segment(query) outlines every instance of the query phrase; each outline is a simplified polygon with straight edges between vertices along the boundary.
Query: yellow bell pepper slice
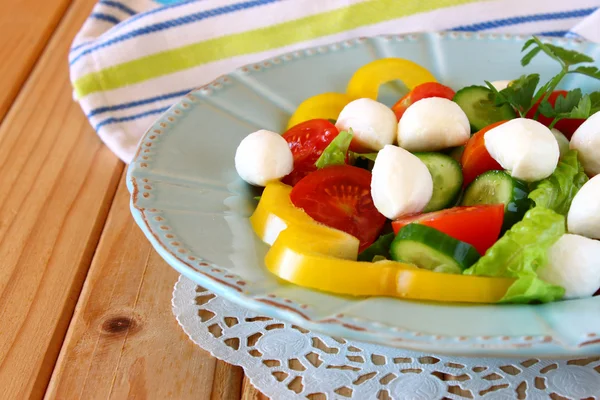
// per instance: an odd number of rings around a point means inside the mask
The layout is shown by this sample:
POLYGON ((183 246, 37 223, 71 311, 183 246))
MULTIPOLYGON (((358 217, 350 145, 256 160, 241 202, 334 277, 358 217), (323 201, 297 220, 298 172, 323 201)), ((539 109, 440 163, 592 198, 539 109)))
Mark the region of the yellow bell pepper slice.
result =
POLYGON ((250 219, 254 230, 262 240, 272 245, 265 258, 266 267, 274 274, 287 281, 301 286, 337 294, 361 296, 388 296, 412 299, 451 302, 494 303, 500 300, 513 282, 513 279, 447 274, 420 269, 412 265, 388 260, 374 263, 356 261, 359 243, 358 239, 344 232, 323 225, 315 221, 302 210, 294 206, 289 197, 292 188, 279 182, 267 185, 256 210, 250 219))
POLYGON ((287 130, 288 129, 302 122, 319 118, 336 120, 344 107, 354 99, 345 94, 329 92, 316 95, 305 100, 300 104, 288 122, 287 130))
POLYGON ((376 60, 365 65, 358 69, 351 78, 347 87, 347 95, 352 98, 370 98, 376 101, 380 85, 395 80, 400 80, 410 90, 419 85, 428 82, 437 82, 436 78, 426 69, 419 65, 409 60, 398 58, 385 58, 376 60))

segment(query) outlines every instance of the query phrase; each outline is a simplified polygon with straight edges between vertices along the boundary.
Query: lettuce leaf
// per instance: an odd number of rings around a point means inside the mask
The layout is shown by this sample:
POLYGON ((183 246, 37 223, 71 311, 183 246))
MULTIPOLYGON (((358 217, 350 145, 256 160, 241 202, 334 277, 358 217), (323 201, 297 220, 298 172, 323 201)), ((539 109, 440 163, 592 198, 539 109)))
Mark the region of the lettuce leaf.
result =
POLYGON ((529 193, 529 198, 534 201, 536 207, 542 207, 550 209, 561 215, 566 215, 570 207, 572 201, 575 195, 583 185, 587 182, 588 178, 583 169, 583 165, 579 162, 576 150, 569 150, 562 158, 559 162, 557 167, 552 175, 538 183, 533 191, 529 193))
POLYGON ((335 165, 344 165, 348 151, 353 135, 351 128, 349 131, 341 131, 324 150, 314 165, 319 169, 335 165))
POLYGON ((559 299, 564 295, 564 288, 548 284, 537 277, 536 269, 546 264, 548 249, 565 233, 565 217, 549 209, 541 207, 535 207, 527 212, 522 220, 516 224, 502 237, 472 266, 463 272, 468 275, 475 275, 517 278, 504 297, 500 302, 514 302, 525 303, 534 301, 547 302, 559 299))
POLYGON ((509 288, 502 299, 501 298, 500 303, 529 303, 535 301, 544 303, 558 300, 564 297, 565 289, 559 286, 553 285, 546 282, 534 275, 526 275, 517 279, 509 288))
POLYGON ((358 256, 357 261, 365 261, 369 262, 373 261, 375 257, 383 257, 385 260, 390 258, 389 250, 392 242, 395 236, 394 232, 382 235, 373 243, 367 248, 361 252, 358 256))

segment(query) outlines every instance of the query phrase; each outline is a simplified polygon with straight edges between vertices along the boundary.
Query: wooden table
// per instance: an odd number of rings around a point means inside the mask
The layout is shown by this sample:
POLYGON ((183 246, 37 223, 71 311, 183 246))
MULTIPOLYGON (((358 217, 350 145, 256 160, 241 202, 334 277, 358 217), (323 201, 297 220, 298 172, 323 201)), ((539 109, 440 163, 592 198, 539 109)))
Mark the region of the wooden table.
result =
POLYGON ((72 97, 67 61, 70 43, 97 0, 16 0, 4 2, 0 16, 0 206, 0 398, 97 399, 102 398, 249 399, 264 398, 244 377, 242 369, 217 360, 191 342, 177 324, 172 314, 170 302, 173 286, 178 276, 157 254, 134 223, 129 211, 129 196, 124 183, 124 165, 101 143, 72 97))

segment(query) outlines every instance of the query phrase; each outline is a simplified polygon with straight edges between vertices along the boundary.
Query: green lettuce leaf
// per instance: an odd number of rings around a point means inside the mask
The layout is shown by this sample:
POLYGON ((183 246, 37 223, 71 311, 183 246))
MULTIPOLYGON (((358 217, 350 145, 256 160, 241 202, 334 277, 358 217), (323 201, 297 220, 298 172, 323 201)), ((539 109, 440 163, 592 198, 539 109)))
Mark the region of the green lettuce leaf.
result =
POLYGON ((368 261, 366 262, 377 261, 373 258, 377 257, 381 257, 384 259, 389 259, 390 257, 389 250, 392 242, 394 239, 395 235, 394 232, 382 235, 373 243, 359 254, 357 260, 360 261, 368 261))
POLYGON ((553 174, 549 177, 539 182, 536 187, 528 196, 535 203, 536 207, 542 207, 550 209, 561 215, 567 214, 574 196, 579 190, 588 180, 582 165, 579 161, 575 150, 571 150, 563 156, 553 174))
POLYGON ((523 304, 535 301, 545 303, 555 301, 561 299, 564 295, 565 289, 559 286, 552 285, 540 279, 534 275, 526 275, 517 279, 510 287, 500 301, 500 303, 519 303, 523 304))
POLYGON ((522 303, 535 301, 544 302, 556 300, 563 296, 565 290, 560 287, 551 285, 539 279, 536 272, 538 267, 545 265, 549 248, 565 233, 565 217, 549 209, 541 207, 535 207, 527 212, 522 220, 516 224, 502 237, 472 266, 463 273, 470 275, 517 278, 504 297, 500 302, 518 302, 522 303))
POLYGON ((321 169, 329 166, 345 164, 346 157, 353 135, 351 128, 349 131, 341 131, 323 151, 321 155, 318 159, 315 164, 318 169, 321 169))

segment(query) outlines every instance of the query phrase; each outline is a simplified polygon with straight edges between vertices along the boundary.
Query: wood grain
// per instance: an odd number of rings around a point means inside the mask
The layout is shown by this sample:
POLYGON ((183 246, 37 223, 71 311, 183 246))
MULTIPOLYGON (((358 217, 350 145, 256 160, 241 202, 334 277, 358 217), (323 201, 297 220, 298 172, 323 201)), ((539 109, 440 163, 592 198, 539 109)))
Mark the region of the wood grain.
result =
MULTIPOLYGON (((3 399, 39 398, 43 395, 104 224, 122 169, 122 164, 100 141, 89 126, 78 105, 72 101, 66 59, 70 42, 90 11, 95 0, 81 0, 74 4, 62 22, 0 127, 0 338, 0 384, 3 399)), ((48 5, 38 2, 35 9, 40 13, 57 2, 49 0, 48 5)))
POLYGON ((241 376, 238 368, 224 366, 188 339, 173 317, 171 306, 172 289, 178 275, 153 249, 131 217, 129 209, 129 194, 123 181, 118 190, 71 325, 47 393, 47 399, 92 398, 220 399, 224 400, 239 399, 241 376))
POLYGON ((247 377, 244 377, 241 400, 268 400, 268 398, 255 388, 247 377))
POLYGON ((0 120, 1 122, 25 80, 31 71, 39 56, 71 0, 8 0, 2 2, 2 10, 0 14, 0 77, 0 120))
POLYGON ((240 367, 229 364, 220 360, 217 360, 216 365, 212 388, 211 400, 217 400, 240 399, 244 377, 244 370, 240 367))

